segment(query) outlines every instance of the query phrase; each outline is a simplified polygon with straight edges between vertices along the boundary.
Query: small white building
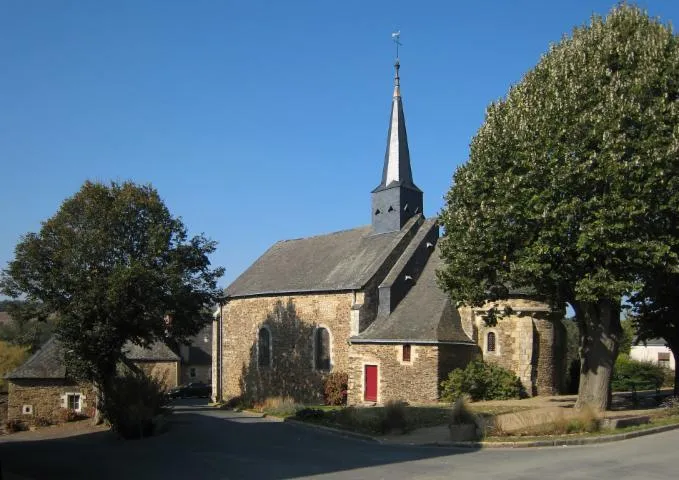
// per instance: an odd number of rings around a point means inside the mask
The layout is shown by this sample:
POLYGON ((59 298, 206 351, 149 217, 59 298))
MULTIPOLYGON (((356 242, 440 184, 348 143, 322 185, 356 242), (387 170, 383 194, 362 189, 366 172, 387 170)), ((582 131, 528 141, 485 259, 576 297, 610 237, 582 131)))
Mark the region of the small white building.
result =
POLYGON ((676 369, 674 357, 671 351, 667 346, 665 340, 660 338, 647 340, 645 344, 641 343, 637 345, 632 345, 630 355, 632 359, 641 361, 650 362, 674 370, 676 369))

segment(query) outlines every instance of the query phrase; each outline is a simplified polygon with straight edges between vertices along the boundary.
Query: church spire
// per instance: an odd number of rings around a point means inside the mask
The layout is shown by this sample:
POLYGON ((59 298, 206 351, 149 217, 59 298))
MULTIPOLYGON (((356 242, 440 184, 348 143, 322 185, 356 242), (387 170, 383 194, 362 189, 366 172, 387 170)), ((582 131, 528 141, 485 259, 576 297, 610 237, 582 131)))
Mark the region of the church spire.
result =
POLYGON ((395 182, 405 185, 414 186, 411 169, 408 143, 402 102, 400 88, 400 79, 399 74, 400 64, 397 58, 395 65, 394 89, 388 135, 387 147, 385 155, 382 182, 380 186, 386 187, 395 182))
POLYGON ((381 233, 400 230, 407 220, 415 214, 422 213, 423 205, 423 195, 420 189, 413 182, 403 107, 400 88, 400 78, 399 73, 400 63, 397 57, 395 64, 394 87, 384 163, 381 182, 372 193, 372 224, 376 233, 381 233))

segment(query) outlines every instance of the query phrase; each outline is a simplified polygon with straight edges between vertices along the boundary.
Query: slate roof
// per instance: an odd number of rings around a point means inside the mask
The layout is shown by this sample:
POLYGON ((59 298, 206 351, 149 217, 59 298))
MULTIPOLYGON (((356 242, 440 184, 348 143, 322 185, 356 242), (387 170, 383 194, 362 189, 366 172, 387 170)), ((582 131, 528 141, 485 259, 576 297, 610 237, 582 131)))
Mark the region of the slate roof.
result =
POLYGON ((11 379, 18 378, 64 379, 66 375, 66 371, 63 359, 63 352, 60 342, 52 335, 39 350, 26 360, 23 364, 5 376, 11 379))
MULTIPOLYGON (((52 335, 38 351, 26 360, 26 362, 5 376, 9 379, 64 379, 66 376, 66 371, 63 359, 63 354, 62 345, 56 337, 52 335)), ((123 348, 127 351, 127 358, 134 361, 148 360, 153 361, 179 361, 179 357, 173 352, 163 342, 155 342, 150 349, 144 349, 130 343, 123 348)))
POLYGON ((459 313, 453 306, 447 294, 438 287, 436 280, 436 269, 443 265, 439 255, 439 245, 430 256, 417 282, 411 289, 390 315, 378 319, 362 333, 350 339, 355 343, 365 343, 382 341, 398 343, 436 343, 441 342, 464 343, 474 343, 463 330, 459 313))
POLYGON ((416 215, 408 221, 400 231, 378 234, 374 234, 371 226, 367 226, 318 236, 277 242, 258 259, 225 290, 227 297, 236 297, 306 292, 334 291, 360 289, 368 282, 413 224, 421 219, 421 215, 416 215))
POLYGON ((128 342, 123 348, 126 358, 135 361, 179 361, 180 357, 175 353, 163 342, 155 342, 147 348, 128 342))

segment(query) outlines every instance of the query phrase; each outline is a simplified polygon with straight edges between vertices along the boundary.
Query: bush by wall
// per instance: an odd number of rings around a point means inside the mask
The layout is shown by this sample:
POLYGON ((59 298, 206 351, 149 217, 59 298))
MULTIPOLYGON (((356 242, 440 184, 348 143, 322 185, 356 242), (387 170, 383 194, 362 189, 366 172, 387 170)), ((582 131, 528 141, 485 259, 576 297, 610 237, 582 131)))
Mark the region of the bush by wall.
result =
POLYGON ((521 398, 523 390, 520 380, 511 372, 497 365, 490 363, 486 363, 481 360, 476 360, 469 363, 465 369, 454 369, 445 381, 441 382, 441 400, 453 402, 462 395, 467 394, 475 401, 482 400, 521 398))
POLYGON ((617 359, 614 368, 612 380, 612 391, 654 390, 662 387, 666 376, 666 369, 653 363, 639 361, 632 359, 627 355, 621 354, 617 359))
POLYGON ((324 393, 325 403, 328 405, 346 405, 347 401, 348 379, 348 374, 345 372, 332 372, 324 379, 324 393))
POLYGON ((153 417, 163 412, 163 408, 167 402, 165 387, 162 379, 147 375, 140 371, 128 371, 123 375, 115 378, 105 400, 104 406, 106 419, 111 423, 112 429, 124 438, 138 438, 150 436, 153 432, 153 417))

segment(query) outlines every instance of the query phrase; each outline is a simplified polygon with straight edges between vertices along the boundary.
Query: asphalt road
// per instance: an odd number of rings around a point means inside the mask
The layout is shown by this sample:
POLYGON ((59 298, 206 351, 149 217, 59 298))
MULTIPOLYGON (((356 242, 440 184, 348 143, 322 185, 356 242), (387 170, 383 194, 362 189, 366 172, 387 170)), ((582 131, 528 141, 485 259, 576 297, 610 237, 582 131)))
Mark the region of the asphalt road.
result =
POLYGON ((31 479, 273 479, 296 478, 397 479, 476 479, 483 478, 506 479, 669 479, 678 477, 677 458, 678 430, 620 442, 591 446, 504 450, 454 450, 438 447, 387 446, 339 436, 266 419, 248 418, 232 412, 211 410, 190 399, 175 411, 171 430, 154 438, 135 441, 120 441, 107 431, 67 438, 36 441, 16 441, 11 436, 0 438, 0 454, 3 470, 31 479))

